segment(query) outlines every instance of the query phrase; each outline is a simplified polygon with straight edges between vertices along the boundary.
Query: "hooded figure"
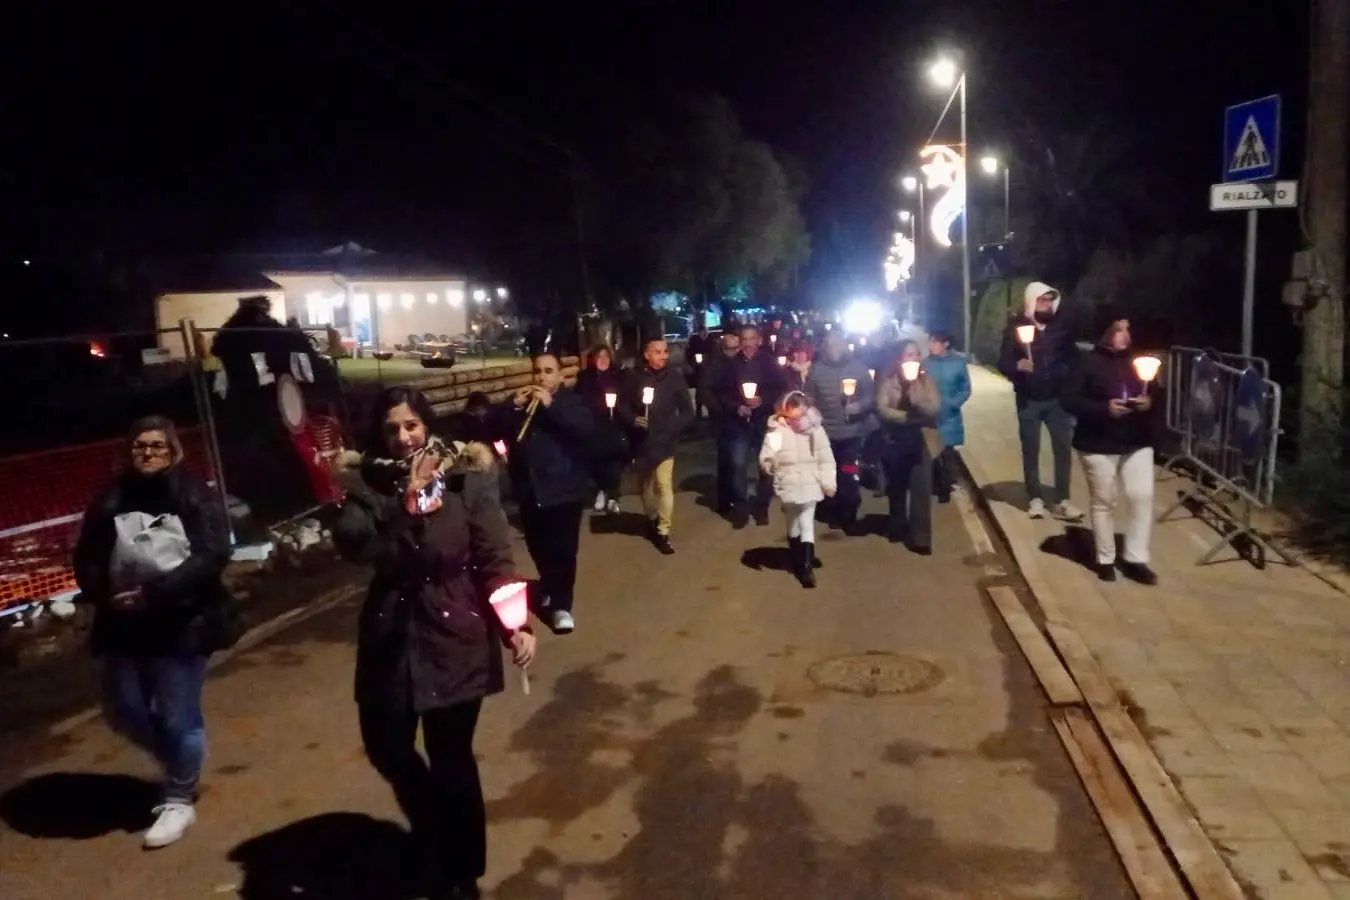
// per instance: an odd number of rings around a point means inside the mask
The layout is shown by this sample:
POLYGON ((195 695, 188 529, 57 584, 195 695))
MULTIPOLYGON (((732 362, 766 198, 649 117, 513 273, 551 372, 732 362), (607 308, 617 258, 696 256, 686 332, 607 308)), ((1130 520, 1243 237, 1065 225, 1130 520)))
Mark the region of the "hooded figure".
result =
POLYGON ((1025 288, 1023 310, 1009 320, 1003 339, 998 368, 1013 384, 1019 423, 1019 436, 1022 450, 1024 482, 1029 501, 1028 512, 1032 518, 1043 518, 1048 510, 1057 518, 1069 521, 1081 520, 1082 514, 1069 503, 1073 419, 1060 403, 1061 389, 1078 355, 1072 328, 1061 312, 1062 297, 1058 290, 1042 282, 1032 282, 1025 288), (1045 497, 1040 480, 1040 437, 1042 424, 1049 430, 1054 464, 1054 496, 1045 497))
POLYGON ((786 394, 767 424, 766 433, 759 452, 759 464, 764 473, 772 479, 774 493, 782 503, 787 523, 792 570, 804 588, 815 588, 814 523, 816 506, 823 498, 834 496, 837 486, 836 464, 820 413, 803 391, 791 391, 786 394))

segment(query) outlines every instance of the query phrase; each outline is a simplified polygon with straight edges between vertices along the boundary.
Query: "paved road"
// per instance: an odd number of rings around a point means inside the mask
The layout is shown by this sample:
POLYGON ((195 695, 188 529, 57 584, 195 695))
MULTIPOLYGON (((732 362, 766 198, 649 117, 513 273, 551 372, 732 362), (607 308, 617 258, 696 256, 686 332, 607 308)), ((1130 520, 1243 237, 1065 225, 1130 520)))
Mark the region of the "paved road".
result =
MULTIPOLYGON (((680 461, 676 557, 664 558, 635 537, 613 532, 584 538, 577 634, 544 639, 531 697, 514 689, 488 706, 478 738, 491 821, 489 885, 496 900, 715 900, 944 900, 948 898, 1122 898, 1133 896, 1046 718, 1030 672, 976 588, 998 560, 977 559, 956 505, 938 508, 935 556, 920 559, 875 537, 820 542, 821 588, 806 593, 774 566, 781 544, 777 512, 770 527, 734 532, 697 502, 694 490, 708 486, 706 446, 680 461), (847 693, 832 684, 877 681, 891 674, 915 693, 847 693)), ((403 899, 408 893, 389 874, 404 845, 392 799, 362 758, 350 694, 355 608, 349 604, 294 628, 217 669, 206 693, 212 745, 200 824, 175 848, 144 854, 134 832, 152 795, 144 762, 95 722, 44 748, 41 766, 0 771, 0 897, 16 900, 62 897, 143 900, 236 896, 258 900, 297 897, 403 899)))

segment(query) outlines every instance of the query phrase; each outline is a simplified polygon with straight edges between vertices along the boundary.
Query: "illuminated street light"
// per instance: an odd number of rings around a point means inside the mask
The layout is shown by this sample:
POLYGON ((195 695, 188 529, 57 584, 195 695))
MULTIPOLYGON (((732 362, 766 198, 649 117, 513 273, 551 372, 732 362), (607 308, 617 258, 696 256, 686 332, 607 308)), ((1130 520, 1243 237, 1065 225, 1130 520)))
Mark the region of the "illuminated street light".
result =
POLYGON ((999 162, 996 157, 986 155, 980 159, 981 166, 985 174, 990 175, 996 174, 999 168, 999 162))
POLYGON ((505 300, 509 297, 509 293, 507 288, 503 287, 498 287, 496 291, 497 298, 505 300))
POLYGON ((951 59, 943 58, 935 62, 929 69, 929 76, 935 85, 941 88, 950 88, 954 86, 961 75, 955 63, 951 59))
POLYGON ((911 211, 907 210, 899 210, 899 220, 903 223, 909 223, 912 217, 911 211))
POLYGON ((906 175, 901 180, 901 185, 906 192, 913 193, 919 188, 919 182, 918 178, 912 175, 906 175))
POLYGON ((487 292, 483 289, 479 288, 474 290, 472 294, 473 300, 478 303, 484 303, 487 299, 487 292))
MULTIPOLYGON (((941 58, 931 66, 928 73, 932 82, 940 88, 953 88, 960 98, 960 164, 959 168, 960 194, 958 198, 954 183, 937 206, 946 202, 949 206, 959 200, 960 208, 958 214, 961 220, 962 254, 962 300, 963 350, 967 355, 971 354, 972 323, 971 318, 971 282, 968 219, 966 197, 969 145, 967 130, 967 77, 950 58, 941 58)), ((934 220, 952 215, 952 208, 939 211, 936 207, 932 213, 934 220)), ((931 185, 933 178, 931 169, 927 174, 931 185)), ((925 148, 926 153, 934 148, 925 148)), ((953 219, 947 219, 949 225, 953 219)))

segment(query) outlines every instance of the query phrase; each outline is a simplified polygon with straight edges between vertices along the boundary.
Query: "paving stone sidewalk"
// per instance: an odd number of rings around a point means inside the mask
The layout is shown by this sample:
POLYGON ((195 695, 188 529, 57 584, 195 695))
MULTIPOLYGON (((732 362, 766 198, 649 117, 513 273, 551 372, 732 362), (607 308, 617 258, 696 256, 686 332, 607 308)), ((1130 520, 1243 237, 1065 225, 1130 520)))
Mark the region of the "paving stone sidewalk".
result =
MULTIPOLYGON (((1090 544, 1086 529, 1027 518, 1011 384, 987 369, 972 368, 973 396, 965 409, 968 443, 962 452, 1023 568, 1033 567, 1054 586, 1057 601, 1131 708, 1154 749, 1237 876, 1265 900, 1350 898, 1350 599, 1306 571, 1274 560, 1261 572, 1226 548, 1212 565, 1196 566, 1196 559, 1216 539, 1213 531, 1181 511, 1177 520, 1156 524, 1151 549, 1161 585, 1150 589, 1123 580, 1103 585, 1080 560, 1090 544)), ((1159 476, 1155 509, 1171 505, 1184 481, 1174 476, 1159 476)), ((1076 458, 1071 500, 1083 510, 1088 506, 1086 485, 1076 458)), ((1049 436, 1043 437, 1042 479, 1050 482, 1049 436)))

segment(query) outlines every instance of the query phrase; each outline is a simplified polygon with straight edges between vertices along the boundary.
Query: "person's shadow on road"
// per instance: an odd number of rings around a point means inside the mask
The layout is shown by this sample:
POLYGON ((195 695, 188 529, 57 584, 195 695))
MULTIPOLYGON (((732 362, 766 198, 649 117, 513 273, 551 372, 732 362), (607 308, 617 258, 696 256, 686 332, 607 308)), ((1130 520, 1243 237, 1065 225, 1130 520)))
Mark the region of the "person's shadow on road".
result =
MULTIPOLYGON (((1039 545, 1042 552, 1057 556, 1082 566, 1090 570, 1094 570, 1096 558, 1095 541, 1092 531, 1087 527, 1076 525, 1067 525, 1063 534, 1049 536, 1039 545)), ((1118 558, 1123 553, 1123 536, 1117 532, 1115 539, 1118 558)))
POLYGON ((118 831, 132 833, 147 829, 152 822, 152 809, 159 800, 159 789, 149 781, 122 774, 78 773, 59 772, 38 776, 16 786, 0 797, 0 819, 13 831, 33 838, 88 840, 118 831))
POLYGON ((755 571, 789 571, 793 566, 787 546, 763 546, 746 550, 741 557, 741 564, 746 567, 755 571))
POLYGON ((361 814, 340 812, 324 814, 295 822, 242 843, 231 850, 227 858, 241 868, 241 882, 236 892, 241 900, 293 900, 298 896, 318 900, 411 900, 424 895, 417 883, 417 869, 410 835, 396 824, 361 814))
POLYGON ((615 513, 590 516, 590 532, 595 535, 615 534, 636 537, 647 537, 651 527, 651 522, 644 514, 623 511, 615 513))

